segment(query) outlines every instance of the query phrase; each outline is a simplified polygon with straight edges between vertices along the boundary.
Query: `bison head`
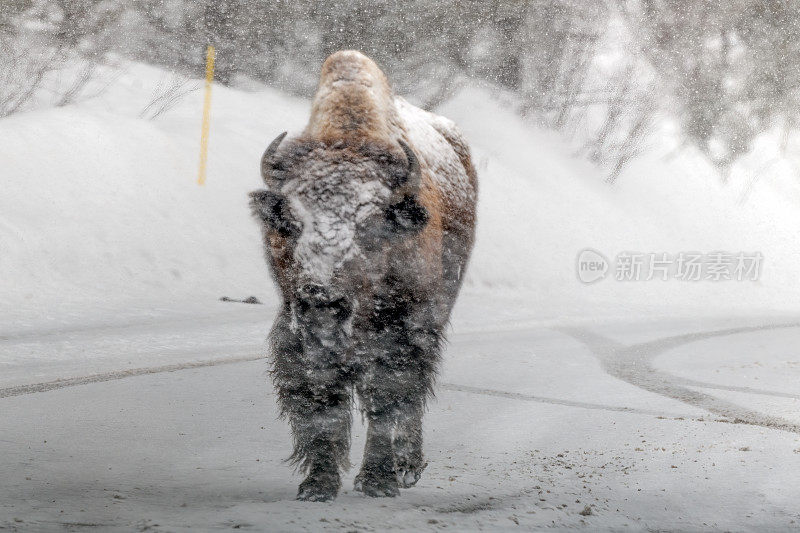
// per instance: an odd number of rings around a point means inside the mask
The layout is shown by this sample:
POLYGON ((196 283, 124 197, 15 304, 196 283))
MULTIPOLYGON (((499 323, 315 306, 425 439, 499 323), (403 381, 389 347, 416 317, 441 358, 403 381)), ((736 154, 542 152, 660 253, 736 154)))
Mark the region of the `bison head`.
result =
POLYGON ((348 343, 354 315, 366 308, 373 297, 374 287, 389 275, 391 270, 390 250, 401 240, 418 233, 428 222, 428 213, 418 200, 421 181, 420 163, 414 151, 401 140, 395 145, 372 142, 326 142, 301 138, 284 141, 284 132, 269 145, 262 158, 261 169, 266 189, 251 193, 253 213, 262 223, 270 261, 291 314, 292 327, 298 329, 307 348, 341 349, 348 343))

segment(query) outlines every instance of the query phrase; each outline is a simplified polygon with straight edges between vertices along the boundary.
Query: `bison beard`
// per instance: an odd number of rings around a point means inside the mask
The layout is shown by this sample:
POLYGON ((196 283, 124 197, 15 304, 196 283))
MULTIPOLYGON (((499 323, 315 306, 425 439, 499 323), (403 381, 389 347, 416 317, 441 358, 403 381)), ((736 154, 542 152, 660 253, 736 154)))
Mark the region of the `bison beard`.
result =
POLYGON ((325 62, 309 125, 300 137, 284 141, 284 133, 267 148, 260 165, 267 189, 251 193, 251 210, 262 225, 268 262, 283 296, 283 305, 270 334, 273 382, 276 388, 282 416, 290 422, 294 439, 293 461, 307 476, 298 489, 298 500, 324 501, 335 497, 341 485, 341 473, 349 467, 351 416, 354 392, 369 424, 363 462, 354 487, 368 496, 395 496, 418 481, 426 465, 422 450, 422 420, 426 400, 432 393, 446 326, 474 240, 476 176, 466 147, 453 123, 422 111, 394 97, 379 67, 359 52, 337 52, 325 62))

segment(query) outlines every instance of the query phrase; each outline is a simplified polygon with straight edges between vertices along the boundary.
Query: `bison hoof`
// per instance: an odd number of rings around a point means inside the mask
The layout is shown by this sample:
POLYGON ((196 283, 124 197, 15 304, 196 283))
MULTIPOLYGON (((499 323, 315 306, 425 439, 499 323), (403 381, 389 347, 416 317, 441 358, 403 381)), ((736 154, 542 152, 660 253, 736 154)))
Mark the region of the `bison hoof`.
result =
POLYGON ((374 497, 395 497, 399 495, 399 486, 396 478, 392 475, 378 475, 367 473, 362 471, 355 479, 354 486, 355 490, 361 492, 367 496, 374 497))
POLYGON ((309 476, 300 484, 296 500, 302 501, 323 502, 335 499, 338 493, 339 483, 331 480, 322 480, 309 476))
POLYGON ((421 477, 422 473, 427 466, 427 462, 417 466, 413 465, 400 463, 396 468, 395 472, 398 484, 403 488, 411 488, 418 482, 421 477))

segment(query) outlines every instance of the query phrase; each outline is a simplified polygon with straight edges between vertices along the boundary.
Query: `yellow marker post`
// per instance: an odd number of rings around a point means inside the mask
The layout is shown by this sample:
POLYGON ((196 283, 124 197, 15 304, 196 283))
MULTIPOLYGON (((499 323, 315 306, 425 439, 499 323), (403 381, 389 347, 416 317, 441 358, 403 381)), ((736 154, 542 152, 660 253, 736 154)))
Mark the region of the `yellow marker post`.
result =
POLYGON ((201 134, 201 146, 198 184, 202 186, 205 184, 206 178, 207 157, 210 123, 210 116, 211 94, 214 76, 215 50, 213 46, 209 45, 207 50, 205 91, 203 115, 201 134))

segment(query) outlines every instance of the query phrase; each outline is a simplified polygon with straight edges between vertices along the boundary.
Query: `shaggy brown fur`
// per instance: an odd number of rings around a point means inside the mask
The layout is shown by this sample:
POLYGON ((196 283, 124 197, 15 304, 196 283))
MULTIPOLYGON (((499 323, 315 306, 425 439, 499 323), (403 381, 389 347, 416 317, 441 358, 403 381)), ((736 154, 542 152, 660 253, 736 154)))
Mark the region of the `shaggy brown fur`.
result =
POLYGON ((335 497, 341 484, 341 471, 348 466, 352 393, 355 388, 369 426, 363 464, 355 487, 369 496, 395 496, 400 488, 415 485, 425 467, 422 451, 422 417, 426 399, 432 392, 446 324, 459 289, 474 240, 477 177, 466 145, 453 122, 418 109, 393 95, 385 75, 370 59, 356 51, 341 51, 330 56, 324 63, 309 122, 302 135, 285 141, 280 135, 265 152, 261 169, 267 189, 253 192, 251 206, 262 225, 267 258, 283 298, 283 307, 270 333, 275 383, 283 416, 291 423, 295 444, 292 459, 308 474, 298 490, 298 499, 325 500, 335 497))

